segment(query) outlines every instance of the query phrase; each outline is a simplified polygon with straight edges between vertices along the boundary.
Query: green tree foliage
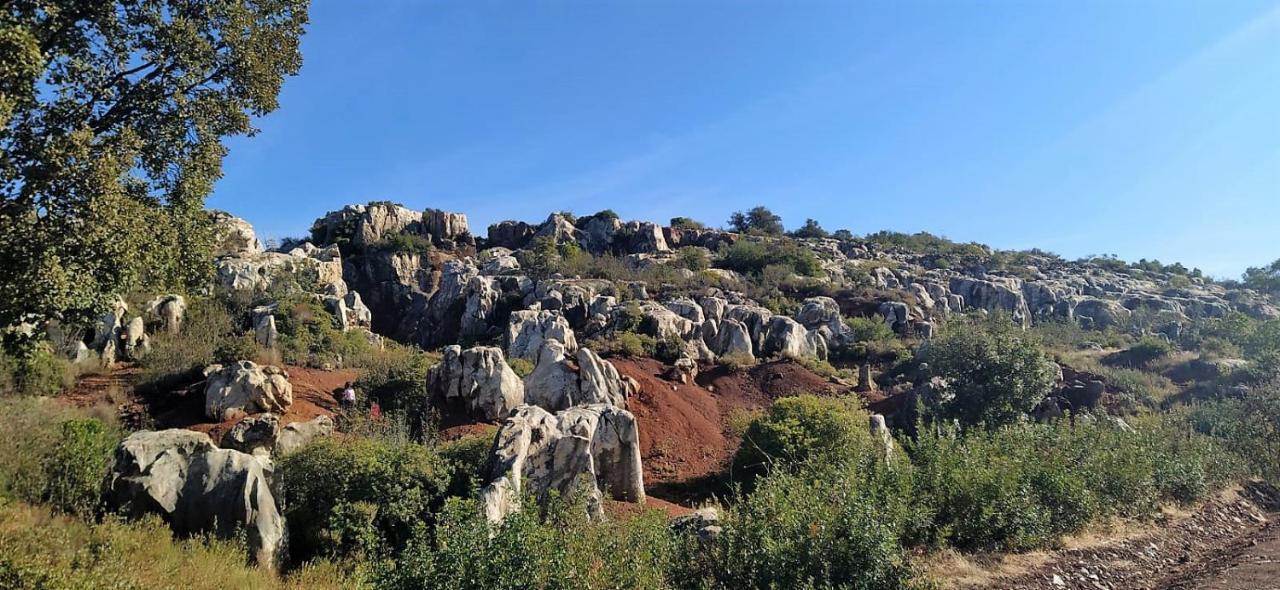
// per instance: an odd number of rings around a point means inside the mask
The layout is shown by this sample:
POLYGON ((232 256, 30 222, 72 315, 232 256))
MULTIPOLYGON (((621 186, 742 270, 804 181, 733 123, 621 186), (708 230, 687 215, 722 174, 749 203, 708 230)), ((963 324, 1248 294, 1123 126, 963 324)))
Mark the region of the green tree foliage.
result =
POLYGON ((843 457, 855 455, 869 446, 868 415, 850 399, 817 397, 812 394, 779 399, 764 415, 754 420, 747 428, 741 445, 733 461, 734 478, 749 483, 775 466, 795 465, 811 461, 837 462, 843 457))
POLYGON ((400 550, 420 529, 433 521, 433 512, 439 510, 451 476, 447 463, 432 450, 414 443, 397 444, 381 441, 359 439, 348 441, 325 440, 309 446, 281 460, 278 467, 284 486, 283 497, 294 557, 304 560, 315 555, 360 555, 376 557, 400 550))
POLYGON ((59 511, 92 517, 98 506, 102 490, 102 482, 107 475, 112 461, 112 453, 122 437, 118 431, 93 418, 77 418, 62 423, 60 440, 47 457, 45 467, 47 482, 45 501, 59 511))
POLYGON ((792 232, 790 235, 796 238, 826 238, 830 235, 815 219, 809 218, 804 222, 803 226, 792 232))
POLYGON ((756 206, 746 212, 734 212, 729 219, 729 226, 734 231, 742 233, 757 233, 769 235, 782 235, 784 231, 781 217, 775 214, 765 206, 756 206))
POLYGON ((26 313, 71 320, 92 317, 111 295, 141 288, 192 288, 205 282, 213 269, 208 256, 213 237, 202 203, 220 175, 226 137, 253 133, 251 118, 274 111, 283 79, 300 68, 299 40, 308 17, 306 0, 226 1, 195 2, 181 1, 24 0, 6 3, 0 13, 0 229, 0 325, 11 325, 26 313))
POLYGON ((1280 294, 1280 258, 1270 264, 1262 267, 1252 267, 1247 269, 1243 276, 1243 283, 1246 287, 1269 293, 1280 294))
POLYGON ((793 274, 803 276, 819 276, 823 273, 820 262, 811 250, 788 240, 781 240, 765 242, 743 239, 723 248, 717 266, 721 268, 732 270, 748 275, 761 276, 767 268, 774 267, 787 277, 793 274))
POLYGON ((946 379, 945 393, 933 401, 934 406, 928 409, 944 419, 956 419, 966 426, 982 423, 992 426, 1011 423, 1030 410, 1048 394, 1055 380, 1055 371, 1036 340, 1005 317, 995 316, 987 319, 954 321, 928 346, 925 356, 931 375, 946 379))
POLYGON ((832 233, 831 237, 843 241, 850 241, 854 239, 854 234, 850 230, 846 229, 839 229, 832 233))
POLYGON ((679 216, 671 218, 669 222, 670 227, 683 230, 702 230, 706 229, 705 224, 688 217, 679 216))

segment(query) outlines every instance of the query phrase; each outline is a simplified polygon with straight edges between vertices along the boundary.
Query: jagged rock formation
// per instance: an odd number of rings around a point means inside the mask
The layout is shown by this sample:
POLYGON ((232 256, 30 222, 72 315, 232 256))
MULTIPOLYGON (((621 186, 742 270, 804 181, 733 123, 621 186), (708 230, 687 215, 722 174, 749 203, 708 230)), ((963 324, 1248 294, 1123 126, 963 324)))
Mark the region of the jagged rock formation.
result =
POLYGON ((177 334, 180 330, 186 313, 187 305, 185 298, 180 295, 166 295, 155 298, 147 304, 145 312, 148 324, 152 325, 158 333, 177 334))
POLYGON ((547 342, 555 339, 567 354, 576 351, 578 347, 574 332, 563 315, 556 311, 537 310, 511 312, 507 330, 507 354, 512 358, 519 358, 533 362, 537 362, 547 342))
POLYGON ((463 403, 472 414, 488 420, 504 419, 517 407, 525 404, 525 387, 519 376, 507 365, 501 349, 493 347, 477 347, 464 350, 458 345, 444 347, 442 361, 431 368, 428 374, 428 392, 448 402, 457 401, 463 403))
POLYGON ((292 403, 292 387, 288 380, 288 373, 277 367, 259 365, 251 361, 243 360, 228 366, 212 364, 203 371, 206 378, 205 395, 205 412, 209 418, 219 421, 226 421, 243 415, 264 412, 284 412, 292 403))
POLYGON ((582 404, 606 404, 626 408, 626 397, 635 393, 634 387, 624 380, 614 366, 586 348, 579 348, 573 358, 576 362, 576 367, 569 362, 569 350, 556 339, 544 340, 535 359, 535 368, 524 380, 525 402, 552 411, 558 411, 582 404))
POLYGON ((235 424, 223 437, 221 443, 222 447, 266 458, 283 457, 296 451, 318 438, 330 435, 334 431, 335 425, 333 419, 327 416, 319 416, 309 421, 291 423, 281 428, 279 415, 270 413, 265 413, 244 418, 235 424))
POLYGON ((606 491, 616 500, 642 503, 645 497, 637 428, 634 416, 625 410, 605 403, 574 407, 554 414, 535 406, 523 406, 505 421, 498 433, 492 453, 492 469, 481 496, 487 517, 495 523, 520 507, 520 500, 527 492, 542 502, 552 490, 565 496, 574 493, 580 482, 586 484, 590 511, 597 516, 603 516, 601 504, 602 491, 606 491))
POLYGON ((284 546, 285 522, 271 489, 272 466, 269 460, 233 450, 216 448, 207 435, 182 429, 143 431, 132 434, 117 446, 113 467, 105 485, 105 498, 109 506, 134 516, 152 513, 161 515, 176 533, 182 535, 210 533, 230 540, 245 531, 252 557, 260 564, 274 567, 284 546))

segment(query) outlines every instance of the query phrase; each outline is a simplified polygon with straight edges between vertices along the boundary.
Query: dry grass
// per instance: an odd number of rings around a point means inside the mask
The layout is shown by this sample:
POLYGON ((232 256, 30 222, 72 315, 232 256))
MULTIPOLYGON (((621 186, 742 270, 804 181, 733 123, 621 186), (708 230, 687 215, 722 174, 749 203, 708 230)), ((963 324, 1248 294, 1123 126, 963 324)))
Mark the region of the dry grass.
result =
POLYGON ((167 526, 155 517, 131 523, 108 520, 100 524, 92 524, 72 518, 54 515, 45 508, 19 503, 0 505, 0 582, 11 583, 16 587, 65 588, 181 588, 204 589, 235 588, 258 589, 294 588, 323 589, 354 588, 359 586, 330 563, 305 567, 283 579, 265 569, 245 564, 245 550, 236 543, 203 539, 173 540, 167 526))
MULTIPOLYGON (((916 563, 926 578, 941 582, 943 588, 956 589, 992 588, 1002 579, 1019 576, 1039 568, 1056 557, 1059 551, 1096 549, 1146 535, 1156 530, 1193 517, 1207 501, 1193 506, 1164 505, 1161 509, 1159 518, 1149 521, 1138 521, 1118 518, 1101 521, 1076 534, 1064 537, 1054 550, 1045 550, 1020 553, 963 553, 949 548, 929 553, 916 559, 916 563)), ((1240 489, 1237 485, 1214 496, 1217 502, 1231 502, 1240 499, 1240 489)))

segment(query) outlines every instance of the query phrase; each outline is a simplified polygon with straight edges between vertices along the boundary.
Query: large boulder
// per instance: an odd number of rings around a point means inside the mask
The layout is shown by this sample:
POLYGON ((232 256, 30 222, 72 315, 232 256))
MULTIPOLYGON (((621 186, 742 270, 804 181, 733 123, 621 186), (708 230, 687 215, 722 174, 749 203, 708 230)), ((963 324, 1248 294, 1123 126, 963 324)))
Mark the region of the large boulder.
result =
POLYGON ((567 352, 577 351, 577 341, 569 322, 559 312, 544 310, 525 310, 510 313, 506 338, 507 354, 510 358, 519 358, 533 362, 537 361, 545 342, 549 340, 557 340, 567 352))
POLYGON ((105 498, 110 506, 130 515, 158 514, 180 535, 210 534, 229 539, 245 533, 253 559, 263 566, 274 567, 280 556, 285 536, 285 522, 271 489, 272 466, 269 460, 233 450, 216 448, 207 435, 182 429, 136 432, 121 442, 116 451, 114 464, 105 486, 105 498))
POLYGON ((524 222, 507 220, 490 225, 487 230, 487 245, 491 247, 502 247, 510 249, 516 249, 523 248, 528 242, 536 231, 534 227, 524 222))
POLYGON ((481 495, 486 514, 491 521, 498 522, 520 507, 520 500, 527 494, 543 503, 554 492, 564 496, 577 492, 577 484, 585 481, 590 501, 589 509, 593 515, 602 516, 602 490, 607 491, 614 500, 643 503, 645 498, 637 423, 632 413, 612 405, 594 404, 576 407, 554 414, 535 406, 523 406, 507 419, 498 432, 492 452, 491 471, 481 495))
POLYGON ((302 448, 319 438, 331 435, 335 429, 335 422, 328 416, 322 415, 307 421, 290 423, 281 428, 275 440, 273 454, 277 457, 284 457, 302 448))
POLYGON ((266 413, 246 417, 235 424, 223 437, 221 443, 221 447, 261 456, 270 457, 275 445, 280 429, 280 420, 278 415, 270 413, 266 413))
POLYGON ((222 211, 210 211, 210 217, 212 221, 214 238, 213 258, 248 256, 262 253, 263 249, 257 238, 253 226, 246 221, 222 211))
POLYGON ((827 347, 825 339, 819 333, 807 331, 802 325, 791 318, 786 316, 777 315, 770 319, 762 348, 762 355, 769 356, 775 355, 787 358, 814 358, 825 360, 827 356, 827 347))
POLYGON ((1031 314, 1023 293, 1022 280, 1013 278, 993 277, 982 279, 965 276, 951 277, 949 285, 951 292, 961 296, 966 306, 985 310, 989 312, 1000 312, 1009 314, 1017 322, 1028 326, 1031 314))
POLYGON ((177 334, 181 329, 182 322, 185 317, 187 306, 184 296, 172 294, 158 297, 152 300, 146 305, 145 312, 147 323, 154 326, 158 333, 177 334))
POLYGON ((1091 328, 1102 329, 1116 326, 1131 316, 1132 312, 1116 301, 1092 297, 1079 297, 1072 300, 1071 316, 1091 328))
POLYGON ((475 246, 475 240, 470 231, 466 214, 445 212, 437 209, 427 209, 424 213, 422 221, 426 231, 431 237, 434 244, 448 249, 452 249, 460 246, 475 246))
POLYGON ((558 340, 550 339, 544 342, 537 355, 535 368, 524 380, 525 403, 538 406, 551 411, 559 411, 578 405, 603 403, 622 407, 626 407, 626 399, 635 392, 635 388, 623 378, 614 366, 588 349, 580 348, 573 357, 576 363, 569 362, 571 353, 558 340))
POLYGON ((525 403, 525 388, 520 378, 507 364, 501 349, 494 347, 476 347, 464 350, 459 345, 444 347, 442 361, 430 369, 427 379, 429 393, 447 401, 463 403, 471 413, 489 420, 503 419, 515 408, 525 403))
POLYGON ((205 395, 205 412, 209 418, 219 421, 231 420, 243 415, 264 412, 283 413, 292 403, 292 387, 288 380, 288 373, 278 367, 259 365, 251 361, 242 360, 230 365, 212 365, 203 370, 206 378, 205 395))
POLYGON ((736 319, 726 319, 718 324, 718 328, 712 337, 707 343, 713 353, 719 356, 733 355, 739 357, 754 359, 751 335, 746 325, 736 319))

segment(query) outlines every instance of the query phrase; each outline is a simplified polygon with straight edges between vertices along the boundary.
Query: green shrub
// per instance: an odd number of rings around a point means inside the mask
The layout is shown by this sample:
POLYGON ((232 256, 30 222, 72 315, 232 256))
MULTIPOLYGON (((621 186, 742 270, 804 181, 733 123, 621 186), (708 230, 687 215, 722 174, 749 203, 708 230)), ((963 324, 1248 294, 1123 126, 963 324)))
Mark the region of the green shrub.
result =
POLYGON ((729 353, 731 354, 721 355, 717 360, 719 364, 726 367, 732 371, 740 371, 757 365, 757 359, 752 355, 745 353, 729 353))
POLYGON ((62 438, 62 424, 79 416, 73 409, 55 400, 44 398, 19 398, 6 400, 0 407, 0 424, 4 424, 7 442, 0 446, 0 498, 6 497, 33 503, 39 502, 44 499, 49 488, 46 464, 51 451, 59 445, 62 438))
POLYGON ((989 319, 951 322, 931 343, 924 356, 931 374, 947 380, 946 391, 954 397, 931 400, 930 413, 945 419, 955 419, 965 426, 983 423, 992 426, 1011 423, 1033 409, 1049 392, 1054 384, 1056 372, 1037 342, 1006 318, 995 316, 989 319))
POLYGON ((97 509, 102 492, 102 483, 107 475, 113 460, 113 451, 123 437, 118 431, 93 418, 80 418, 62 422, 60 439, 47 456, 44 462, 46 486, 44 498, 55 510, 90 517, 97 509))
POLYGON ((619 356, 632 358, 653 357, 657 356, 658 341, 652 336, 631 331, 616 331, 610 335, 591 339, 589 348, 599 354, 607 356, 619 356))
POLYGON ((808 464, 797 471, 776 471, 761 479, 750 494, 736 496, 724 520, 722 534, 694 557, 680 577, 688 581, 687 587, 761 589, 784 588, 842 588, 893 589, 918 587, 916 578, 899 540, 907 511, 905 499, 909 498, 911 476, 908 464, 889 465, 866 454, 852 454, 849 462, 808 464))
POLYGON ((439 355, 424 352, 414 347, 387 343, 386 349, 368 359, 355 385, 368 401, 376 401, 387 415, 403 415, 411 432, 420 435, 424 434, 429 417, 430 401, 427 386, 427 374, 439 359, 439 355))
POLYGON ((753 421, 746 430, 740 447, 733 460, 732 472, 735 479, 746 483, 749 487, 754 480, 776 466, 796 465, 810 461, 832 462, 861 452, 871 445, 868 431, 869 417, 857 404, 856 400, 845 398, 821 398, 811 395, 778 399, 767 413, 753 421))
POLYGON ((1197 432, 1209 435, 1221 441, 1247 462, 1251 472, 1275 483, 1280 483, 1280 381, 1273 381, 1253 388, 1241 398, 1215 400, 1202 403, 1183 411, 1185 418, 1197 432))
POLYGON ((1136 368, 1146 368, 1154 361, 1167 357, 1177 350, 1169 343, 1161 339, 1153 337, 1144 337, 1126 350, 1107 358, 1108 362, 1136 368))
POLYGON ((845 318, 845 323, 852 332, 856 342, 882 342, 896 340, 896 335, 886 322, 874 317, 870 318, 858 316, 845 318))
POLYGON ((239 542, 198 537, 184 540, 175 540, 168 525, 155 516, 128 523, 111 517, 98 524, 55 514, 46 508, 27 504, 0 503, 0 587, 43 589, 123 588, 184 588, 198 590, 233 588, 320 590, 356 587, 358 580, 351 573, 360 567, 345 563, 341 569, 330 563, 310 563, 289 573, 287 577, 245 563, 246 548, 239 542))
POLYGON ((792 273, 803 276, 821 276, 823 273, 820 262, 812 251, 790 240, 776 240, 762 241, 750 239, 741 239, 726 247, 721 252, 716 266, 748 275, 762 276, 766 268, 772 266, 789 268, 788 276, 792 273))
POLYGON ((161 388, 190 376, 216 361, 219 349, 227 350, 228 342, 240 339, 241 327, 228 302, 219 298, 191 298, 179 334, 159 333, 152 338, 151 350, 142 360, 142 384, 161 388))
POLYGON ((708 269, 711 265, 709 256, 707 252, 704 248, 696 247, 683 247, 676 251, 675 261, 676 266, 695 272, 700 272, 708 269))
POLYGON ((432 251, 431 237, 402 231, 388 236, 380 243, 374 247, 379 250, 395 253, 408 253, 426 256, 432 251))
POLYGON ((448 465, 451 472, 449 490, 453 496, 470 496, 478 487, 482 479, 487 476, 487 470, 490 460, 490 452, 494 445, 494 435, 473 435, 440 444, 439 452, 448 465))
POLYGON ((375 583, 380 588, 397 589, 497 590, 535 588, 594 588, 663 589, 681 586, 686 580, 676 579, 668 573, 679 544, 660 512, 649 512, 625 521, 590 522, 580 502, 553 502, 544 520, 535 509, 516 512, 496 526, 486 521, 476 501, 451 499, 440 514, 438 526, 415 537, 394 567, 382 568, 375 583))
POLYGON ((289 530, 293 557, 304 560, 316 556, 336 556, 361 555, 373 558, 397 552, 424 527, 429 527, 434 519, 433 513, 440 508, 450 475, 446 462, 430 449, 413 443, 395 444, 380 441, 355 439, 348 441, 326 440, 311 445, 282 459, 277 467, 283 486, 283 503, 289 530))
POLYGON ((80 367, 75 366, 60 355, 53 352, 48 345, 42 343, 29 350, 25 355, 12 356, 0 350, 0 395, 30 395, 43 396, 54 395, 73 385, 80 372, 80 367))
POLYGON ((286 363, 318 367, 326 365, 357 367, 372 362, 373 346, 364 334, 358 331, 344 332, 338 328, 337 320, 322 304, 307 300, 294 299, 281 302, 276 318, 279 335, 279 349, 286 363))
POLYGON ((509 367, 522 379, 532 373, 535 367, 533 363, 525 359, 519 358, 507 358, 506 361, 509 367))
POLYGON ((915 511, 925 516, 910 536, 918 541, 970 550, 1028 550, 1052 545, 1064 535, 1076 532, 1101 515, 1143 517, 1153 515, 1162 502, 1191 502, 1243 475, 1237 460, 1207 437, 1189 435, 1176 419, 1155 418, 1137 423, 1135 432, 1128 432, 1104 423, 1017 424, 993 430, 972 430, 963 433, 954 429, 926 430, 908 448, 915 466, 915 511))
POLYGON ((687 217, 675 217, 670 219, 669 224, 672 228, 684 230, 702 230, 706 229, 705 224, 687 217))

